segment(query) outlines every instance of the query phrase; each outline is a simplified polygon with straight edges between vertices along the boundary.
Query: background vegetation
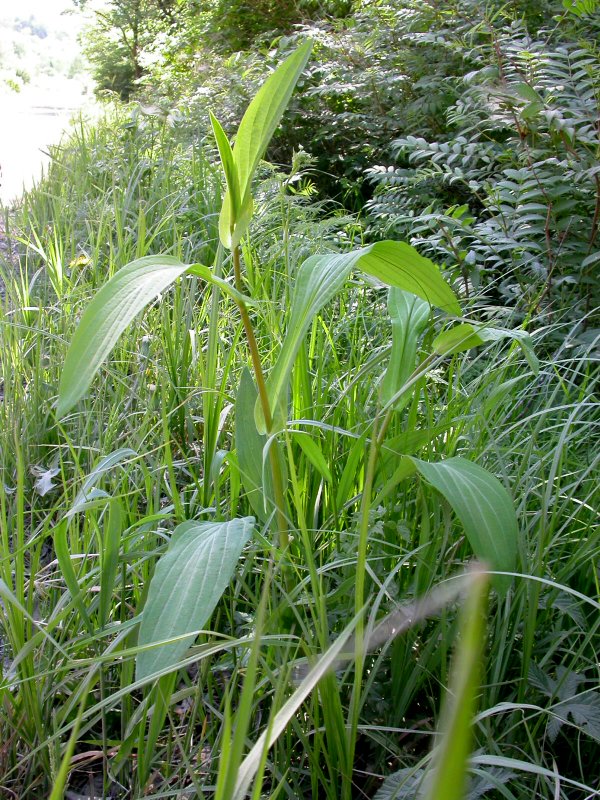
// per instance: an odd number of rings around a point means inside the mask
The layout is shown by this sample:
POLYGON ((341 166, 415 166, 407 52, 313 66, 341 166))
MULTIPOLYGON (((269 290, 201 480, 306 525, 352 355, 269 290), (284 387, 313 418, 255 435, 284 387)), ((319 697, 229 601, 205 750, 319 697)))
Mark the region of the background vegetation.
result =
POLYGON ((455 601, 437 604, 427 616, 410 604, 449 585, 472 557, 472 544, 449 502, 425 480, 405 470, 405 455, 432 463, 459 456, 488 469, 514 501, 519 527, 517 565, 506 589, 491 585, 466 797, 585 799, 598 796, 600 739, 598 529, 598 228, 600 216, 598 11, 594 2, 355 2, 244 2, 110 0, 99 12, 84 41, 100 94, 113 100, 100 124, 79 123, 54 154, 49 177, 6 220, 20 263, 3 265, 6 299, 0 315, 0 577, 2 646, 0 784, 7 797, 232 797, 224 776, 268 729, 318 657, 339 639, 355 615, 357 580, 364 581, 367 633, 399 608, 417 619, 397 637, 388 632, 359 662, 341 658, 308 696, 260 762, 252 796, 301 798, 426 797, 428 768, 456 644, 468 638, 455 601), (129 261, 157 253, 233 271, 217 240, 223 181, 208 112, 213 110, 230 137, 265 76, 308 36, 314 51, 257 176, 251 236, 242 243, 245 286, 263 364, 273 366, 290 319, 290 301, 299 266, 313 254, 345 252, 385 237, 408 241, 439 265, 461 300, 462 320, 514 331, 468 348, 435 349, 448 317, 429 311, 414 341, 408 393, 391 418, 379 459, 369 467, 370 442, 377 436, 387 365, 397 352, 386 292, 378 281, 354 275, 312 321, 295 361, 289 392, 290 420, 277 440, 288 466, 285 496, 290 546, 275 539, 268 505, 248 491, 248 464, 242 461, 244 428, 239 389, 250 361, 238 308, 231 298, 188 276, 128 328, 91 391, 62 422, 54 413, 62 367, 78 318, 100 286, 129 261), (218 522, 252 514, 259 521, 224 597, 177 669, 152 682, 136 679, 137 625, 157 562, 183 520, 218 522), (518 344, 528 333, 535 354, 518 344))
POLYGON ((85 67, 85 61, 75 43, 73 33, 77 25, 74 19, 67 17, 59 18, 45 14, 41 20, 33 14, 25 14, 22 9, 11 9, 3 8, 0 14, 0 90, 20 91, 24 87, 30 84, 36 84, 41 80, 58 76, 70 79, 82 78, 85 67))

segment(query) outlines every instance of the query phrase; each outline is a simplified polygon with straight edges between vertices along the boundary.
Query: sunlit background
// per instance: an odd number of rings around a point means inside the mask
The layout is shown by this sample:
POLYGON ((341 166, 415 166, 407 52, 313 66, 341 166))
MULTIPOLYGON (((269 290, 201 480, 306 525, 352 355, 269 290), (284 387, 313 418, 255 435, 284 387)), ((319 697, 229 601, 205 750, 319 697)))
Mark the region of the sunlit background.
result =
POLYGON ((81 111, 91 100, 90 84, 78 41, 78 35, 84 22, 82 15, 76 12, 70 0, 0 0, 0 101, 2 123, 0 127, 0 203, 7 205, 38 178, 49 163, 48 146, 59 142, 62 134, 70 119, 81 111))

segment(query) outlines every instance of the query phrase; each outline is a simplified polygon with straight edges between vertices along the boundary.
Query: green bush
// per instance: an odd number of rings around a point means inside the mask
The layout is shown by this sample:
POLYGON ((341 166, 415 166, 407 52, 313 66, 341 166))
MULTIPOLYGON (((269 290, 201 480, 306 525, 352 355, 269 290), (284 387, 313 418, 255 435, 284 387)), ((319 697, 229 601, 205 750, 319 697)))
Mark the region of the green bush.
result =
POLYGON ((531 35, 522 21, 498 25, 486 19, 472 30, 466 46, 477 67, 461 78, 460 91, 445 113, 447 130, 442 137, 407 135, 393 141, 393 165, 373 167, 368 172, 376 193, 366 206, 372 235, 408 235, 421 250, 440 260, 464 282, 466 292, 494 287, 495 297, 510 306, 568 307, 577 318, 590 314, 599 303, 598 284, 593 275, 599 264, 597 248, 599 188, 597 129, 600 63, 592 33, 600 27, 589 18, 576 23, 569 15, 551 30, 531 35))

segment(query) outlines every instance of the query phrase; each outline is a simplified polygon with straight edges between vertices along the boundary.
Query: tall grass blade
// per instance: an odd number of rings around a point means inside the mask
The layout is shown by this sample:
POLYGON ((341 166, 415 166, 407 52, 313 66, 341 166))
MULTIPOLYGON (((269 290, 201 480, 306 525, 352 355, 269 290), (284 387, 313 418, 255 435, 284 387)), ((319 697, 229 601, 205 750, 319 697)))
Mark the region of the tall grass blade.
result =
POLYGON ((483 572, 474 572, 472 581, 460 614, 459 629, 461 636, 452 671, 450 685, 441 719, 441 741, 435 748, 431 764, 424 780, 423 800, 462 800, 466 783, 467 771, 471 747, 471 727, 475 711, 477 694, 479 690, 482 652, 485 639, 485 618, 484 611, 488 584, 487 575, 483 572))
POLYGON ((283 732, 294 715, 322 678, 333 668, 356 626, 358 618, 356 616, 306 676, 293 694, 280 709, 266 731, 261 735, 245 758, 240 767, 232 800, 243 800, 249 790, 251 782, 262 761, 264 752, 269 749, 283 732))

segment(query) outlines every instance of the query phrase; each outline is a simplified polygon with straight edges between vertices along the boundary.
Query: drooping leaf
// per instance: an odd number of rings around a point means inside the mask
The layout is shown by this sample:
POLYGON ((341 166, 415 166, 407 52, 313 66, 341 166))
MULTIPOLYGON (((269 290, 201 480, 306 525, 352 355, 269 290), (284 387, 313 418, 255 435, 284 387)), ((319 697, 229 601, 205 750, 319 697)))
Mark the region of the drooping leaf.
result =
POLYGON ((177 527, 165 554, 160 558, 151 582, 139 632, 139 645, 143 646, 175 637, 183 638, 142 651, 137 655, 136 670, 137 678, 142 679, 157 671, 176 664, 194 640, 196 631, 200 630, 206 623, 231 579, 243 547, 250 537, 254 526, 254 518, 248 517, 224 522, 185 522, 177 527))
POLYGON ((441 355, 449 355, 465 351, 489 342, 495 342, 504 339, 513 339, 519 344, 526 359, 534 374, 539 374, 539 363, 534 351, 530 336, 526 331, 503 329, 486 326, 478 326, 468 323, 462 323, 440 333, 433 342, 433 351, 441 355))
MULTIPOLYGON (((352 270, 361 270, 392 286, 416 295, 429 303, 452 313, 460 313, 460 307, 455 295, 433 262, 419 255, 413 247, 402 242, 384 241, 344 254, 334 254, 310 257, 301 265, 296 278, 290 318, 286 334, 279 357, 267 380, 267 387, 275 429, 285 421, 283 410, 288 382, 300 344, 313 319, 322 307, 334 297, 344 284, 352 270)), ((267 432, 260 404, 256 403, 255 411, 257 427, 260 432, 267 432)))
MULTIPOLYGON (((468 540, 476 556, 496 571, 514 571, 517 559, 519 528, 513 502, 507 491, 497 478, 480 466, 456 456, 437 463, 428 463, 415 458, 411 458, 421 476, 446 498, 462 523, 468 540)), ((512 580, 507 576, 494 576, 493 582, 498 591, 504 595, 512 580)))
MULTIPOLYGON (((392 324, 392 346, 389 363, 381 386, 381 399, 383 404, 387 404, 405 384, 415 369, 416 356, 419 337, 426 327, 430 312, 429 304, 415 295, 394 287, 389 289, 388 302, 388 310, 392 324)), ((396 401, 395 410, 400 410, 409 402, 410 394, 406 393, 396 401)))
POLYGON ((87 307, 75 332, 65 360, 60 382, 57 415, 60 419, 78 402, 88 389, 94 376, 129 323, 154 299, 186 271, 187 266, 172 256, 149 256, 131 262, 118 271, 99 291, 87 307))
POLYGON ((404 242, 385 240, 366 247, 359 251, 359 261, 355 267, 378 279, 387 285, 399 288, 416 295, 430 304, 450 314, 460 315, 460 306, 454 292, 442 276, 437 266, 430 260, 419 254, 415 248, 404 242))
POLYGON ((299 77, 306 65, 312 48, 312 42, 308 40, 288 57, 264 83, 249 105, 240 124, 233 149, 233 159, 237 172, 239 184, 239 201, 238 216, 235 220, 231 220, 231 204, 228 190, 223 203, 219 223, 220 238, 225 247, 231 248, 239 243, 249 224, 252 214, 251 184, 256 168, 266 149, 281 119, 299 77))

